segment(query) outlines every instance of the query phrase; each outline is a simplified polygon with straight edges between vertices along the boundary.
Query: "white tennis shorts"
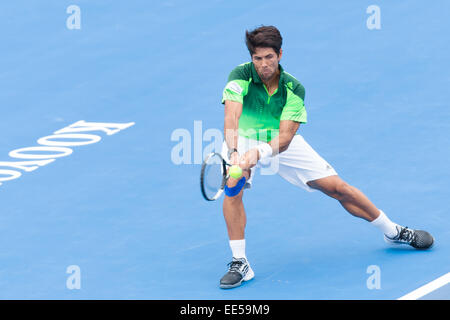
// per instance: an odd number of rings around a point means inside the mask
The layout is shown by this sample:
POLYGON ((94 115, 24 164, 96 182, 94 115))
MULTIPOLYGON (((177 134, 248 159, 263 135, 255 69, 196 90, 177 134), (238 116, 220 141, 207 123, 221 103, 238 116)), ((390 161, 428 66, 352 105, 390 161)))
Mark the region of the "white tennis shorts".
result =
MULTIPOLYGON (((292 184, 311 192, 315 190, 307 186, 307 182, 330 176, 337 174, 333 167, 320 156, 304 139, 301 135, 296 134, 292 140, 287 150, 271 158, 264 162, 260 161, 251 170, 251 175, 244 188, 250 188, 252 184, 256 169, 259 169, 261 175, 279 174, 283 178, 292 184)), ((262 142, 239 136, 238 141, 238 151, 241 156, 262 142)), ((222 147, 222 157, 228 161, 228 147, 224 140, 222 147)))

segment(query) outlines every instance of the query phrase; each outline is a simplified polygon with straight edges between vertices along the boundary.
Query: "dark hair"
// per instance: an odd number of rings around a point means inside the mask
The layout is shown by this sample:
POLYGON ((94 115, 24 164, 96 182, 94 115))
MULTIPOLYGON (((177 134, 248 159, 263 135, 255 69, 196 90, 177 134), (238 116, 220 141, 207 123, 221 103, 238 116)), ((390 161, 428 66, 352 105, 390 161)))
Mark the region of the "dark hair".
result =
POLYGON ((262 26, 257 28, 250 32, 247 29, 246 34, 246 44, 251 56, 254 54, 257 47, 268 47, 273 48, 277 55, 279 55, 282 44, 282 39, 281 35, 279 31, 276 27, 272 26, 262 26))

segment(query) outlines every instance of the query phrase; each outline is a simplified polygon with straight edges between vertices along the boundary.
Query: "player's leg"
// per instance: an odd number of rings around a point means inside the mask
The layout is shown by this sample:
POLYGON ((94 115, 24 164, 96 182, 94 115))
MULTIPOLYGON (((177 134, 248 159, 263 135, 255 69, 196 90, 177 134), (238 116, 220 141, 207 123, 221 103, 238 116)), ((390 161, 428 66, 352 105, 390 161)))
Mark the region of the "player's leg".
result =
POLYGON ((364 219, 370 222, 384 233, 386 242, 397 244, 408 244, 418 249, 426 249, 432 246, 434 241, 433 237, 427 231, 409 229, 392 222, 381 210, 377 209, 373 203, 359 190, 343 181, 339 176, 335 175, 307 182, 308 186, 314 189, 319 190, 331 197, 339 201, 346 210, 353 215, 364 219))
MULTIPOLYGON (((243 195, 244 189, 242 189, 238 195, 230 197, 226 193, 223 202, 223 213, 226 223, 228 234, 230 240, 237 240, 244 239, 245 237, 246 215, 243 202, 243 195)), ((230 178, 227 183, 228 187, 235 187, 238 181, 237 179, 230 178)))
POLYGON ((329 196, 339 201, 342 206, 350 213, 355 216, 362 218, 370 222, 379 217, 380 211, 361 191, 345 182, 337 175, 327 177, 307 182, 308 186, 314 189, 319 190, 329 196))
MULTIPOLYGON (((237 195, 232 194, 226 191, 223 203, 223 212, 227 227, 228 234, 230 239, 229 243, 232 251, 232 260, 228 265, 229 268, 226 274, 220 279, 220 287, 224 289, 233 288, 239 286, 244 281, 248 281, 254 277, 254 273, 248 262, 245 251, 245 238, 246 216, 243 201, 243 196, 244 190, 243 187, 237 195)), ((230 188, 235 188, 238 184, 240 180, 229 178, 227 185, 230 188)), ((244 172, 245 179, 248 179, 248 173, 244 172)))
MULTIPOLYGON (((223 202, 223 213, 229 238, 229 244, 232 254, 232 260, 228 265, 228 272, 220 279, 220 287, 225 289, 237 287, 244 281, 252 279, 254 275, 246 256, 246 242, 245 238, 246 214, 243 202, 244 189, 251 187, 251 179, 252 173, 244 170, 243 175, 246 179, 246 183, 244 187, 240 189, 234 189, 239 184, 240 179, 234 179, 230 177, 227 183, 227 188, 225 191, 225 196, 223 202)), ((240 150, 240 154, 245 152, 246 142, 241 136, 239 142, 240 150)), ((222 155, 228 160, 226 155, 228 150, 225 142, 222 151, 222 155)))
POLYGON ((408 244, 416 248, 425 249, 431 247, 434 241, 433 237, 427 231, 409 229, 394 223, 365 196, 361 191, 342 180, 331 166, 321 157, 312 148, 301 136, 296 136, 291 142, 288 149, 279 155, 279 175, 291 183, 310 191, 319 190, 332 197, 338 200, 345 209, 353 215, 364 219, 368 221, 383 232, 385 240, 390 243, 399 244, 408 244))

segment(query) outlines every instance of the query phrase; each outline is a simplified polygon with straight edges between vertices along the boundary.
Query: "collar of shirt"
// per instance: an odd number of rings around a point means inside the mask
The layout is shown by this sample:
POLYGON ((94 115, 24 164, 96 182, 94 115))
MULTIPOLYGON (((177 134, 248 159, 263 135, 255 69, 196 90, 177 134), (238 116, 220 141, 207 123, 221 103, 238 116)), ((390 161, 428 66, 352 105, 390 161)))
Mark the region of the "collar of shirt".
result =
MULTIPOLYGON (((257 84, 262 84, 262 81, 259 76, 254 66, 253 62, 251 63, 252 81, 257 84)), ((284 82, 284 70, 280 63, 279 65, 280 76, 279 83, 279 87, 280 89, 284 82)))

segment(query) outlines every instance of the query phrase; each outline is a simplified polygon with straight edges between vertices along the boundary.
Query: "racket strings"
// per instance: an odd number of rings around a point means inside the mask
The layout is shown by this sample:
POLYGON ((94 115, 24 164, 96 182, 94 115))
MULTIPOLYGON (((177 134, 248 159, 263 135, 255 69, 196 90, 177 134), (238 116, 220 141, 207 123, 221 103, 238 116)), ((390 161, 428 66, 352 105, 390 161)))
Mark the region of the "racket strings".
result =
POLYGON ((203 190, 204 194, 208 200, 214 200, 219 193, 223 190, 224 186, 224 167, 222 158, 217 154, 211 156, 206 160, 204 164, 204 168, 202 178, 203 190))

